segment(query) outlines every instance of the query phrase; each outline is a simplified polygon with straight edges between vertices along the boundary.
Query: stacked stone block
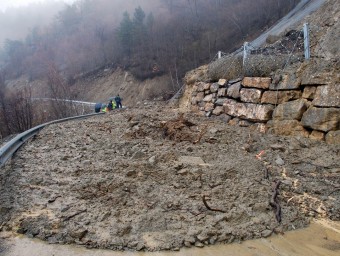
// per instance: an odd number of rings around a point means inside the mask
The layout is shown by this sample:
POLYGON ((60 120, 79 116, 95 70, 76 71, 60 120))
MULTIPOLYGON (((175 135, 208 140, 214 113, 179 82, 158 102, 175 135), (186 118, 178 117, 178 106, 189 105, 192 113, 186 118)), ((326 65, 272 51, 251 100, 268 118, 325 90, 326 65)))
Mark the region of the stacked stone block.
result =
POLYGON ((266 77, 246 77, 242 79, 236 79, 229 81, 222 79, 215 83, 197 82, 194 84, 191 104, 192 110, 208 117, 213 116, 220 116, 234 124, 238 124, 242 126, 248 126, 252 124, 265 124, 266 130, 281 135, 288 135, 309 137, 313 139, 322 140, 326 140, 330 143, 340 144, 339 122, 340 118, 340 85, 303 84, 302 80, 290 75, 285 75, 277 79, 273 79, 266 77))

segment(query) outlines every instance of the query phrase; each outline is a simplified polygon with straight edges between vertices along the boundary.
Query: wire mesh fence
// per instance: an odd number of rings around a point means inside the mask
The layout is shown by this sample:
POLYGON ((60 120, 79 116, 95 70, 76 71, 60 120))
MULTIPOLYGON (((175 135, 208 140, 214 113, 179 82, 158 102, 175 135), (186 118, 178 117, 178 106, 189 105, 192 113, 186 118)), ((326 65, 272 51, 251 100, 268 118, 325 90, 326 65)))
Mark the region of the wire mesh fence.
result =
POLYGON ((255 47, 250 43, 247 42, 240 48, 232 54, 223 54, 219 59, 217 54, 214 61, 209 64, 209 77, 213 80, 218 80, 219 78, 230 79, 246 76, 271 76, 275 70, 279 70, 283 71, 292 64, 305 61, 307 55, 307 59, 320 58, 327 58, 329 54, 318 40, 321 28, 314 26, 309 26, 305 23, 305 30, 302 26, 300 30, 290 30, 283 37, 273 36, 269 36, 267 39, 267 44, 261 47, 255 47))

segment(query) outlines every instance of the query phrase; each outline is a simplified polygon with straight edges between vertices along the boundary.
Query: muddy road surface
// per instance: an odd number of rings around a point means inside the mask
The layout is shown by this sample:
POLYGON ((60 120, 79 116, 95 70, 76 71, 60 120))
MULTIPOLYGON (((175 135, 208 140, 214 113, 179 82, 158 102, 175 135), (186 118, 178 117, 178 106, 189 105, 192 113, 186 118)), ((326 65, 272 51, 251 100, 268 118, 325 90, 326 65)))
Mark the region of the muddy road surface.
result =
POLYGON ((179 250, 184 247, 203 247, 209 245, 237 242, 257 238, 265 238, 274 234, 283 235, 286 231, 306 227, 312 218, 340 219, 340 172, 339 145, 331 145, 302 138, 282 137, 260 133, 256 127, 237 127, 226 124, 223 120, 200 117, 192 114, 179 114, 177 109, 173 109, 161 104, 152 103, 127 111, 113 111, 103 116, 49 126, 18 151, 14 159, 0 171, 0 226, 2 231, 23 234, 30 238, 38 238, 52 244, 75 244, 90 248, 140 251, 179 250))

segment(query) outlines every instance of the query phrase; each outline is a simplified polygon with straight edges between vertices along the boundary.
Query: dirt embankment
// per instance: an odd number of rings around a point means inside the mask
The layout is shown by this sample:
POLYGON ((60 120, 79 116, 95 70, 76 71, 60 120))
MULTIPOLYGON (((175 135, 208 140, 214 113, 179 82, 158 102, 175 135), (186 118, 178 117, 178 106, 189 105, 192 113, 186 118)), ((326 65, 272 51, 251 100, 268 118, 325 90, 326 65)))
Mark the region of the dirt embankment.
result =
POLYGON ((142 108, 125 111, 111 112, 104 116, 81 121, 69 122, 48 127, 17 153, 15 159, 0 172, 0 226, 2 230, 10 230, 45 240, 51 243, 75 243, 94 248, 107 248, 119 250, 177 250, 182 247, 202 247, 208 244, 224 243, 268 236, 272 234, 306 226, 312 217, 325 217, 334 220, 340 220, 340 171, 339 147, 300 138, 287 138, 264 134, 246 128, 230 126, 217 119, 207 119, 189 114, 184 116, 166 106, 150 103, 142 108), (279 180, 281 183, 275 200, 273 189, 279 180), (277 212, 276 203, 280 204, 281 214, 277 212), (277 216, 283 218, 279 224, 277 216))

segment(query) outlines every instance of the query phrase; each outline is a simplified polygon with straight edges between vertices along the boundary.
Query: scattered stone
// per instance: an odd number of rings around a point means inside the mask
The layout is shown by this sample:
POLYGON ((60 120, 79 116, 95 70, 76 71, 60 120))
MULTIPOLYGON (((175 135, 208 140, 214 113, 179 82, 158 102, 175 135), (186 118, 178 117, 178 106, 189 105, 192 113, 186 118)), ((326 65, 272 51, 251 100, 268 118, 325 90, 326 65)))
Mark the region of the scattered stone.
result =
POLYGON ((261 236, 265 238, 269 237, 269 235, 270 237, 273 232, 272 230, 265 230, 261 232, 261 236))
POLYGON ((218 91, 217 97, 218 96, 219 97, 223 97, 227 96, 227 88, 220 88, 218 91))
POLYGON ((203 101, 206 102, 212 102, 213 98, 213 95, 212 94, 208 94, 208 95, 204 97, 203 101))
POLYGON ((218 116, 224 113, 224 107, 222 106, 219 106, 215 107, 215 108, 212 113, 214 115, 218 116))
POLYGON ((215 83, 211 85, 210 90, 213 94, 214 93, 218 92, 220 85, 217 83, 215 83))
POLYGON ((199 248, 203 248, 204 246, 204 244, 198 241, 195 243, 195 246, 199 248))
POLYGON ((277 165, 281 166, 285 164, 285 163, 281 157, 279 156, 277 156, 275 162, 277 165))

